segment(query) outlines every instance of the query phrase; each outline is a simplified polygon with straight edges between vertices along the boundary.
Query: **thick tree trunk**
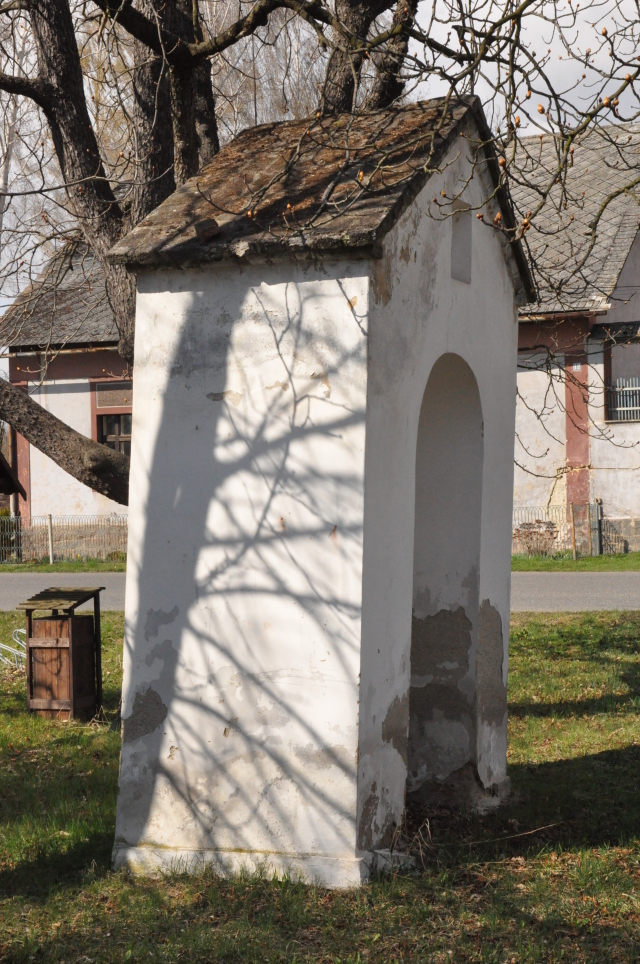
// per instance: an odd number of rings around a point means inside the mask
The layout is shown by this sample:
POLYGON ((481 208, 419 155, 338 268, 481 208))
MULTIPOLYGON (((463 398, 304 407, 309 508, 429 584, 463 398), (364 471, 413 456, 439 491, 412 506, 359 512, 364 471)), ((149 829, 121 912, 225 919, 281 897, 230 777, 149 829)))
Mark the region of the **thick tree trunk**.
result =
POLYGON ((341 24, 351 35, 351 42, 347 42, 344 37, 337 38, 342 49, 334 49, 329 57, 323 90, 321 108, 325 113, 334 113, 354 110, 358 83, 364 57, 363 47, 373 20, 392 4, 387 0, 336 0, 336 16, 341 24))
MULTIPOLYGON (((171 109, 173 124, 174 159, 174 173, 176 185, 181 185, 189 178, 196 174, 199 166, 199 145, 195 119, 197 102, 194 69, 191 64, 170 66, 171 109)), ((163 25, 187 43, 193 43, 200 31, 198 20, 198 9, 197 0, 167 0, 163 6, 163 25)))
MULTIPOLYGON (((29 11, 39 73, 35 80, 2 78, 4 88, 15 94, 31 97, 45 111, 61 172, 66 184, 71 209, 88 244, 105 268, 108 295, 120 336, 119 352, 129 364, 133 364, 135 304, 135 280, 123 267, 110 265, 106 260, 107 252, 122 235, 172 193, 176 185, 194 174, 219 148, 209 62, 169 69, 157 51, 153 55, 142 42, 135 42, 134 111, 139 187, 135 187, 128 217, 117 202, 103 164, 87 107, 80 58, 68 0, 28 0, 25 8, 29 11)), ((35 446, 82 483, 126 505, 129 459, 71 430, 23 392, 3 381, 0 385, 0 415, 35 446)), ((154 22, 156 10, 177 36, 192 44, 199 29, 197 0, 165 0, 160 8, 149 0, 137 0, 136 9, 154 22)))
MULTIPOLYGON (((134 41, 133 93, 134 97, 133 117, 137 164, 137 177, 140 182, 133 190, 131 209, 131 222, 133 227, 175 191, 173 168, 173 141, 168 69, 160 57, 155 56, 140 41, 134 41)), ((145 13, 152 6, 146 1, 142 6, 145 13)))
POLYGON ((194 121, 195 115, 193 73, 192 69, 170 68, 171 106, 173 125, 174 159, 174 173, 176 184, 181 185, 197 173, 199 160, 197 135, 194 121))
MULTIPOLYGON (((408 49, 408 34, 400 34, 388 43, 385 51, 376 61, 377 72, 374 85, 365 103, 365 109, 376 110, 383 109, 389 106, 403 94, 405 87, 405 82, 400 75, 408 49)), ((418 0, 398 0, 394 13, 392 24, 393 28, 401 25, 410 28, 413 24, 417 10, 418 0)))
POLYGON ((220 149, 215 108, 216 108, 211 75, 211 66, 209 61, 203 61, 194 71, 194 109, 196 133, 198 145, 198 155, 199 167, 205 166, 220 149))
POLYGON ((129 458, 80 434, 36 403, 22 390, 0 378, 0 412, 13 428, 63 469, 84 484, 121 504, 128 505, 129 458))
POLYGON ((106 254, 124 232, 126 223, 106 175, 86 104, 81 66, 70 9, 67 0, 31 0, 30 8, 32 32, 36 49, 39 80, 49 92, 42 105, 50 128, 60 169, 66 184, 71 208, 91 249, 105 266, 107 281, 107 290, 120 336, 122 354, 128 362, 133 361, 134 285, 124 269, 106 265, 106 254))

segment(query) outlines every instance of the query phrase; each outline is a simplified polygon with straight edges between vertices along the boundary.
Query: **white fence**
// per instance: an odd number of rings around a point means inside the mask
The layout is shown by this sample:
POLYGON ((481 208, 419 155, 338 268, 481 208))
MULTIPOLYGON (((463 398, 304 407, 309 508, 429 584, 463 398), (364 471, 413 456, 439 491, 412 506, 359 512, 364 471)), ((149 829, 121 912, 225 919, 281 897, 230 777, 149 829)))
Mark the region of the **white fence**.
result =
POLYGON ((128 523, 127 516, 112 515, 108 516, 46 516, 32 517, 28 523, 19 517, 0 517, 0 563, 43 561, 49 561, 52 553, 54 560, 67 561, 79 559, 126 560, 128 523))

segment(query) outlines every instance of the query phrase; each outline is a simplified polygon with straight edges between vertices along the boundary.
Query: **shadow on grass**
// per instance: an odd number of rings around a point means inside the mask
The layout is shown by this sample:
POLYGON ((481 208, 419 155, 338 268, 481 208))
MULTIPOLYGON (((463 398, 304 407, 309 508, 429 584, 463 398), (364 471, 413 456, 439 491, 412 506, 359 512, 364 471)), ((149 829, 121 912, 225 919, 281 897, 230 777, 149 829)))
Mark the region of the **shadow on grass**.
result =
POLYGON ((105 875, 110 869, 113 840, 113 831, 102 833, 97 833, 88 838, 84 838, 66 849, 43 849, 32 854, 29 859, 21 861, 14 866, 0 870, 0 900, 18 896, 34 899, 44 899, 53 889, 58 892, 68 886, 76 887, 88 873, 97 878, 105 875))
MULTIPOLYGON (((427 854, 451 865, 463 863, 472 855, 479 858, 499 853, 509 856, 525 854, 552 846, 567 849, 580 846, 597 847, 625 845, 640 838, 640 745, 567 760, 509 767, 513 791, 511 802, 484 816, 435 807, 411 815, 410 832, 428 818, 432 844, 427 854)), ((81 842, 56 847, 54 843, 12 866, 0 870, 0 898, 18 895, 36 897, 64 884, 77 885, 81 876, 92 867, 98 877, 109 870, 113 831, 94 834, 81 842)), ((114 794, 113 774, 102 771, 85 782, 85 796, 114 794)))
MULTIPOLYGON (((1 708, 2 715, 12 718, 24 718, 27 710, 26 684, 24 690, 16 688, 2 693, 1 708)), ((113 718, 119 709, 121 692, 120 688, 103 684, 103 709, 108 718, 113 718)))
POLYGON ((425 860, 445 861, 449 865, 465 860, 465 855, 480 857, 531 855, 536 851, 551 847, 559 848, 623 846, 640 839, 640 746, 633 746, 570 759, 531 765, 513 765, 509 767, 512 789, 511 798, 501 807, 483 816, 436 806, 417 810, 408 816, 408 834, 410 838, 421 827, 431 836, 425 850, 425 860))
MULTIPOLYGON (((576 700, 562 699, 551 701, 509 703, 509 717, 518 719, 555 717, 565 719, 573 717, 595 717, 602 714, 637 713, 640 699, 640 663, 627 665, 623 670, 618 669, 618 680, 621 687, 627 687, 629 691, 618 693, 606 693, 600 696, 576 700)), ((601 661, 606 666, 610 661, 601 661)))

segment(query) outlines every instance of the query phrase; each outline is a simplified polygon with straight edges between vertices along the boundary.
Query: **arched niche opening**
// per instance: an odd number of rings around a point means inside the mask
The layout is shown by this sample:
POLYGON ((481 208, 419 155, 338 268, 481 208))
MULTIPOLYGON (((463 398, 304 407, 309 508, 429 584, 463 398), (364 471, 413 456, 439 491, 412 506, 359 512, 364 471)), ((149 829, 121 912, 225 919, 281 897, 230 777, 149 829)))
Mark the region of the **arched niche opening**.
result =
POLYGON ((419 421, 416 456, 413 595, 407 794, 407 806, 431 801, 434 794, 442 800, 443 787, 449 787, 448 798, 465 796, 476 782, 475 666, 478 635, 479 579, 483 460, 483 418, 477 382, 469 365, 457 354, 445 354, 433 365, 424 394, 419 421))

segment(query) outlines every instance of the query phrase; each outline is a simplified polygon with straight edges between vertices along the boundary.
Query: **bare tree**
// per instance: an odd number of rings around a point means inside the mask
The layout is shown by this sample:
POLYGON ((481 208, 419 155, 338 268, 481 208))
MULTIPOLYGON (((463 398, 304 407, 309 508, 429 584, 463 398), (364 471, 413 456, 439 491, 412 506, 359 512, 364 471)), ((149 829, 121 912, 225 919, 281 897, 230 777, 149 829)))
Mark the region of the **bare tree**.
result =
MULTIPOLYGON (((0 0, 0 97, 6 117, 24 109, 35 117, 33 137, 24 140, 22 161, 36 170, 29 189, 12 172, 18 142, 4 143, 1 200, 15 211, 12 230, 29 244, 27 207, 46 225, 28 259, 6 256, 1 269, 19 288, 48 250, 81 238, 105 267, 107 293, 120 335, 120 353, 132 364, 135 280, 124 267, 108 263, 106 255, 113 244, 217 152, 220 140, 253 123, 316 111, 316 120, 331 112, 384 109, 399 98, 442 95, 442 122, 460 97, 477 92, 485 103, 502 172, 495 192, 523 182, 534 187, 534 202, 510 225, 497 221, 486 228, 528 242, 539 213, 552 204, 563 217, 579 200, 566 181, 576 148, 587 129, 603 133, 612 122, 635 121, 639 109, 635 88, 640 70, 636 49, 639 24, 637 0, 604 0, 581 9, 573 0, 470 0, 433 0, 420 13, 414 0, 238 0, 104 0, 0 0), (518 147, 523 130, 553 134, 554 157, 542 167, 518 147)), ((107 449, 100 460, 89 455, 89 440, 65 441, 28 396, 7 384, 0 386, 0 415, 83 482, 123 501, 126 464, 107 449)), ((620 143, 620 164, 627 176, 615 191, 634 191, 638 183, 637 164, 620 143)), ((457 198, 434 199, 433 217, 450 217, 457 198)), ((615 200, 613 191, 589 229, 595 245, 604 210, 615 200)), ((580 281, 582 251, 570 272, 580 281)), ((356 177, 345 162, 344 177, 356 177)))

